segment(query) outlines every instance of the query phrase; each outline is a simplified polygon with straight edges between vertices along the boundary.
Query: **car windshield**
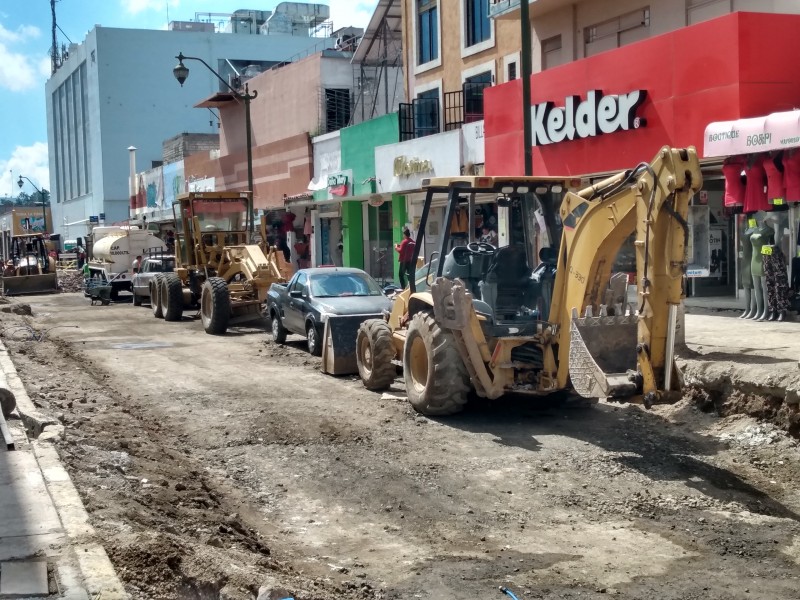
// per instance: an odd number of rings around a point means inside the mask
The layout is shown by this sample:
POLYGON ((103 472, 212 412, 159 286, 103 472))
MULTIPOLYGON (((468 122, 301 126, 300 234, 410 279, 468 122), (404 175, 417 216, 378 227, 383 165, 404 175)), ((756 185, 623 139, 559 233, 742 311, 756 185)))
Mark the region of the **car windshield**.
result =
POLYGON ((376 282, 366 274, 352 273, 331 273, 312 276, 310 280, 311 296, 320 298, 329 297, 366 296, 377 296, 382 295, 382 291, 376 282))

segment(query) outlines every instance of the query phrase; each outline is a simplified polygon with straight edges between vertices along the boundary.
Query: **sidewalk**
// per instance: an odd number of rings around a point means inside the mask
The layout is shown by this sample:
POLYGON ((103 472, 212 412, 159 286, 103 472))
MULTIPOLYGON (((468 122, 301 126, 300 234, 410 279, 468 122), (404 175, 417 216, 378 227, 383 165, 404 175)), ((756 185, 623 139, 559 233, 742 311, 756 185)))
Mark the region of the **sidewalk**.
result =
POLYGON ((0 598, 60 598, 72 600, 123 599, 127 596, 102 546, 95 541, 95 534, 82 503, 50 440, 62 435, 62 427, 39 414, 28 397, 5 347, 0 343, 0 385, 15 394, 18 409, 6 420, 15 441, 16 450, 5 450, 4 445, 0 445, 0 598), (35 438, 28 440, 26 433, 26 425, 35 438))

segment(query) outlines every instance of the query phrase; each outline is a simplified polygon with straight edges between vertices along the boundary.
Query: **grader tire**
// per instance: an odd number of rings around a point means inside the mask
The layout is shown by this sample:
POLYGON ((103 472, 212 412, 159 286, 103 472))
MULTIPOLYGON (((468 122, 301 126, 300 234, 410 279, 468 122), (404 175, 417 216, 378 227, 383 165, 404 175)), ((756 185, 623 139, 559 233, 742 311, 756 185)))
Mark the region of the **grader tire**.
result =
POLYGON ((379 391, 388 389, 396 377, 396 368, 392 361, 395 356, 395 352, 391 330, 388 324, 380 319, 371 319, 362 323, 358 331, 356 345, 356 355, 359 374, 364 385, 368 390, 379 391))
POLYGON ((159 318, 163 318, 163 313, 160 298, 161 283, 165 274, 159 273, 152 278, 150 282, 150 302, 154 317, 159 318))
POLYGON ((468 371, 461 358, 452 334, 441 329, 429 312, 421 312, 414 315, 409 326, 403 352, 403 373, 409 400, 415 410, 427 416, 441 416, 450 415, 460 412, 466 403, 471 388, 468 371))
POLYGON ((181 321, 183 312, 183 293, 181 280, 176 273, 168 273, 163 276, 160 291, 160 301, 164 318, 167 321, 181 321))
POLYGON ((203 283, 201 298, 201 318, 205 332, 214 335, 221 335, 226 333, 231 314, 231 308, 230 293, 225 280, 219 277, 210 277, 203 283))

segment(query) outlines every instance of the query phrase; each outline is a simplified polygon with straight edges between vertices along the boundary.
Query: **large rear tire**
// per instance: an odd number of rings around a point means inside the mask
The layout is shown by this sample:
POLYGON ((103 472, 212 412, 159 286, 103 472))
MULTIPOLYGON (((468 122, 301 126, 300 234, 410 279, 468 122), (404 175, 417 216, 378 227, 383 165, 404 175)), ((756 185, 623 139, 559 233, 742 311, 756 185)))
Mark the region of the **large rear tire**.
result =
POLYGON ((163 313, 160 298, 161 283, 165 274, 157 273, 151 280, 149 284, 150 288, 150 302, 154 317, 159 318, 163 318, 163 313))
POLYGON ((179 276, 175 273, 168 273, 163 276, 160 291, 160 301, 165 321, 181 321, 183 312, 183 297, 182 284, 179 276))
POLYGON ((421 312, 414 315, 409 326, 404 347, 403 358, 404 377, 409 400, 415 410, 427 416, 441 416, 454 414, 460 412, 466 403, 470 387, 469 375, 458 351, 452 334, 441 329, 429 312, 421 312))
POLYGON ((203 284, 201 298, 201 318, 205 332, 214 335, 221 335, 226 333, 231 314, 231 308, 230 293, 225 280, 219 277, 209 277, 203 284))
POLYGON ((396 376, 396 366, 391 362, 395 357, 395 352, 391 330, 388 323, 380 319, 371 319, 362 323, 358 331, 356 343, 356 355, 359 374, 364 385, 369 390, 380 391, 388 389, 396 376))

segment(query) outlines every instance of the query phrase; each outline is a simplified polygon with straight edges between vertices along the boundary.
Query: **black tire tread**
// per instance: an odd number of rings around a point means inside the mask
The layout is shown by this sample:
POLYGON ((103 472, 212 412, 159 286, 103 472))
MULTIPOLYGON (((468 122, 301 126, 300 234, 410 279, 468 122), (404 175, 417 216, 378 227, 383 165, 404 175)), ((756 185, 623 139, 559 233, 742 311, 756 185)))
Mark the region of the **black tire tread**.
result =
POLYGON ((270 332, 273 333, 273 341, 278 344, 285 344, 288 332, 280 320, 277 309, 272 309, 270 313, 270 332), (277 320, 278 326, 278 334, 274 335, 272 327, 276 319, 277 320))
POLYGON ((164 276, 161 293, 162 313, 163 311, 165 321, 181 321, 183 313, 183 287, 179 276, 175 273, 169 273, 164 276))
POLYGON ((150 286, 150 301, 153 314, 155 318, 163 318, 163 314, 160 299, 160 292, 161 282, 163 278, 163 273, 158 273, 151 279, 150 286))
MULTIPOLYGON (((226 333, 230 317, 231 308, 230 295, 226 281, 219 277, 209 277, 203 285, 204 293, 207 288, 212 295, 212 313, 208 319, 203 318, 205 332, 212 335, 221 335, 226 333)), ((202 310, 202 297, 201 299, 201 312, 202 310)))
POLYGON ((443 416, 455 414, 462 410, 468 399, 471 385, 468 371, 458 351, 453 334, 440 328, 430 312, 424 311, 415 314, 411 321, 404 351, 404 376, 409 400, 416 411, 428 416, 443 416), (415 391, 411 377, 410 370, 406 365, 406 356, 409 350, 409 339, 413 331, 418 331, 432 357, 433 374, 429 376, 431 384, 419 394, 415 391))
POLYGON ((395 379, 397 371, 396 366, 391 362, 395 357, 395 351, 392 339, 392 332, 388 324, 383 319, 369 319, 361 324, 358 331, 356 344, 357 352, 357 363, 360 377, 366 389, 377 391, 382 391, 388 389, 395 379), (367 374, 362 362, 360 351, 362 341, 366 337, 370 342, 372 357, 372 371, 367 374))

